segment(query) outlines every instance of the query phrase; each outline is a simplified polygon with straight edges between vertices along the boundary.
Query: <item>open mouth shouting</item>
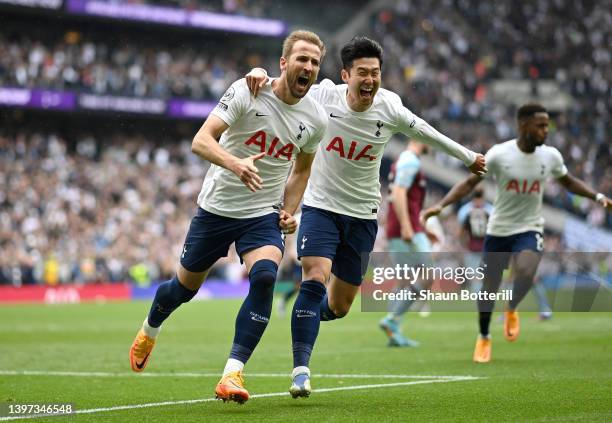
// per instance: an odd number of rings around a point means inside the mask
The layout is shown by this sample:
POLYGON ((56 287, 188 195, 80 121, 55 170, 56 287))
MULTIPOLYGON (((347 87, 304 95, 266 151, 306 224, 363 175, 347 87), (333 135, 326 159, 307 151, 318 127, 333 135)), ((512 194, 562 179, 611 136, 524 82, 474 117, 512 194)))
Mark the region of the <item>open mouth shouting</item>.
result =
POLYGON ((362 86, 359 91, 360 95, 360 97, 368 101, 372 99, 374 91, 373 87, 370 87, 362 86))
POLYGON ((300 75, 297 79, 296 84, 298 87, 299 88, 303 90, 307 88, 309 86, 310 82, 310 77, 306 75, 300 75))

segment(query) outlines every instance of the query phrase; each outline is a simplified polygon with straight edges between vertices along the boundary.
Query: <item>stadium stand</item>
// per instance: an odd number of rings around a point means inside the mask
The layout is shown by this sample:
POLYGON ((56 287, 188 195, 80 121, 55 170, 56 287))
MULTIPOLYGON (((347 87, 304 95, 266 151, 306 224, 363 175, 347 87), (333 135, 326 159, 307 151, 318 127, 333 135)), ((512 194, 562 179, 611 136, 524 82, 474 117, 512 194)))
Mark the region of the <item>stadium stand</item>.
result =
MULTIPOLYGON (((0 283, 61 283, 74 281, 141 280, 142 264, 150 280, 171 276, 206 166, 190 153, 189 144, 201 119, 164 119, 150 132, 151 120, 124 113, 102 114, 82 110, 67 114, 49 110, 29 110, 4 102, 0 94, 1 119, 0 148, 0 196, 0 283), (80 121, 78 134, 72 130, 73 121, 80 121), (30 130, 31 122, 45 122, 30 130)), ((495 99, 492 86, 499 80, 527 81, 537 91, 540 82, 551 81, 571 99, 565 106, 553 109, 554 126, 549 142, 561 150, 571 171, 604 193, 612 194, 611 142, 612 76, 609 46, 612 42, 612 13, 609 1, 584 4, 542 0, 514 7, 512 2, 501 2, 501 9, 470 0, 402 1, 376 11, 363 31, 380 40, 386 51, 383 85, 401 94, 406 105, 458 141, 480 151, 514 135, 514 104, 495 99), (571 28, 562 34, 545 28, 571 28), (485 41, 476 35, 484 33, 490 34, 485 41)), ((57 12, 52 25, 38 25, 39 16, 15 7, 4 10, 0 32, 0 88, 48 89, 82 93, 168 100, 178 98, 215 102, 229 84, 255 65, 277 69, 277 40, 243 34, 155 26, 144 22, 74 19, 57 12)), ((279 19, 309 23, 330 33, 352 3, 342 1, 334 13, 317 14, 317 8, 266 1, 247 2, 237 0, 206 2, 190 0, 179 2, 126 2, 201 10, 206 3, 209 11, 279 19)), ((568 210, 595 226, 612 228, 612 216, 550 184, 545 194, 549 205, 568 210)), ((440 155, 435 157, 444 167, 450 163, 440 155)), ((338 81, 337 73, 322 75, 338 81)))

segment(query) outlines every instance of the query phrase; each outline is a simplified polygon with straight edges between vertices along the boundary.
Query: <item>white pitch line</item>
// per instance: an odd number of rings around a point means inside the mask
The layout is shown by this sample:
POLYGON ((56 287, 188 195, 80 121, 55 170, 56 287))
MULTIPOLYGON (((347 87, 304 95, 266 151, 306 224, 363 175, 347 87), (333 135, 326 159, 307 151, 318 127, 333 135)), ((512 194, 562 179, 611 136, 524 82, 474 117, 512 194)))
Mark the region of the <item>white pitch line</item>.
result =
MULTIPOLYGON (((184 377, 188 378, 197 377, 220 377, 221 373, 209 373, 187 372, 178 373, 162 372, 143 373, 125 372, 93 372, 59 371, 29 370, 18 371, 11 370, 0 370, 0 375, 19 376, 60 376, 83 377, 184 377)), ((420 375, 390 374, 383 375, 369 374, 312 374, 318 378, 332 378, 337 379, 346 378, 369 379, 448 379, 453 380, 457 378, 474 378, 471 376, 427 375, 420 375)), ((248 373, 244 375, 250 377, 273 378, 289 378, 291 373, 248 373)))
MULTIPOLYGON (((405 382, 400 382, 384 384, 356 385, 352 386, 329 388, 324 388, 313 390, 313 393, 323 393, 352 390, 375 389, 380 388, 406 386, 422 384, 441 383, 482 379, 478 377, 468 377, 456 376, 455 379, 436 379, 405 382)), ((90 409, 81 410, 77 410, 72 414, 87 414, 134 409, 168 406, 201 403, 217 401, 215 398, 204 398, 206 399, 183 400, 138 404, 90 409)), ((268 393, 251 395, 250 399, 265 398, 283 396, 288 396, 288 392, 282 392, 268 393)), ((45 417, 49 417, 50 415, 34 415, 30 416, 0 417, 0 421, 45 417)))

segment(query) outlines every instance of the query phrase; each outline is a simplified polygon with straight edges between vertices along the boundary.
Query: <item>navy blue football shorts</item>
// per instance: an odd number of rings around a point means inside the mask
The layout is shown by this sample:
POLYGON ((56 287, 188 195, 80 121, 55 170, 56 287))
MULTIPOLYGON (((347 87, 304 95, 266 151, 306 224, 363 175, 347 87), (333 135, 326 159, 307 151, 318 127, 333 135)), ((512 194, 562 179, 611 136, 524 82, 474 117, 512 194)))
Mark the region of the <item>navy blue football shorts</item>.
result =
POLYGON ((511 255, 524 251, 533 251, 538 253, 543 251, 543 237, 541 233, 536 231, 528 231, 503 237, 488 235, 485 237, 483 250, 484 252, 484 263, 488 265, 495 263, 496 266, 503 266, 504 269, 508 267, 511 255))
POLYGON ((190 272, 202 272, 208 269, 220 258, 227 256, 230 245, 235 242, 236 250, 240 258, 245 253, 256 248, 270 245, 278 247, 280 251, 284 253, 284 238, 279 227, 279 215, 275 212, 259 217, 240 219, 226 217, 208 212, 198 206, 197 214, 193 218, 186 237, 180 261, 182 266, 190 272))
POLYGON ((317 208, 303 205, 302 213, 296 245, 298 258, 309 256, 320 257, 326 257, 332 260, 332 273, 337 277, 353 285, 360 286, 367 269, 370 254, 373 248, 378 228, 377 219, 361 219, 317 208))

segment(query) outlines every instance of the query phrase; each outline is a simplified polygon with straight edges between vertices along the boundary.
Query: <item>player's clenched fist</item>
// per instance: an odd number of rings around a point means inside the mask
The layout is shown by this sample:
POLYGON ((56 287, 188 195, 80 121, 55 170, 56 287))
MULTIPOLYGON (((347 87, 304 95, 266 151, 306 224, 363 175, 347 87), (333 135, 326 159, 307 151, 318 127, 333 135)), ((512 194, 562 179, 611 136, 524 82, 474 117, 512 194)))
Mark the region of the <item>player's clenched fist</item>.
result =
POLYGON ((281 210, 279 216, 279 226, 284 234, 291 234, 295 232, 297 228, 297 222, 295 218, 289 213, 284 210, 281 210))
POLYGON ((477 154, 476 160, 469 166, 469 170, 474 174, 478 175, 479 176, 483 176, 487 171, 485 159, 484 155, 480 154, 477 154))
POLYGON ((238 160, 232 164, 230 170, 237 175, 247 188, 253 192, 257 191, 263 187, 263 182, 260 176, 258 175, 259 171, 255 165, 255 161, 259 160, 265 156, 265 152, 242 159, 238 160))

